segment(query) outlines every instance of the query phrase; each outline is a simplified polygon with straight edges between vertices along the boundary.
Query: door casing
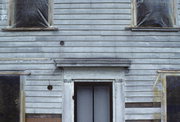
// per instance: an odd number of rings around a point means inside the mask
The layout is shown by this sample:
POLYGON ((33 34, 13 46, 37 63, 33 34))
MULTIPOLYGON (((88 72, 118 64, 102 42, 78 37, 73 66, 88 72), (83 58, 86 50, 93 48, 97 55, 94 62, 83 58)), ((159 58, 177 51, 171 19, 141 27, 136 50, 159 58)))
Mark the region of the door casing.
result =
POLYGON ((110 82, 112 85, 112 114, 113 112, 112 118, 112 122, 125 122, 125 105, 124 88, 124 80, 122 79, 64 79, 64 91, 63 108, 63 112, 62 116, 63 122, 75 122, 74 109, 74 89, 74 84, 77 82, 83 82, 98 83, 98 82, 102 83, 106 83, 110 82))
POLYGON ((109 110, 110 116, 110 122, 113 122, 113 112, 112 105, 113 107, 112 96, 112 82, 92 82, 94 83, 90 82, 74 82, 74 97, 73 95, 74 103, 74 122, 77 122, 77 87, 80 86, 90 86, 94 87, 95 86, 105 86, 109 87, 110 91, 109 89, 110 98, 109 100, 110 106, 110 112, 109 110))

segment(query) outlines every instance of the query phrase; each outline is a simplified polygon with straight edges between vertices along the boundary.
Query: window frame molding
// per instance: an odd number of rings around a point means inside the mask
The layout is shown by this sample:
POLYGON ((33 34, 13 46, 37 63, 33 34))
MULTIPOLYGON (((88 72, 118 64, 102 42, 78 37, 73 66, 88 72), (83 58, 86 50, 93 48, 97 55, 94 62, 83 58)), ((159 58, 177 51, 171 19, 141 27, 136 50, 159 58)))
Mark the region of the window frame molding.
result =
POLYGON ((25 113, 26 109, 25 104, 26 104, 25 95, 25 91, 24 87, 25 79, 26 79, 24 75, 20 75, 20 122, 25 122, 25 115, 26 111, 25 113))
POLYGON ((48 21, 49 27, 45 28, 47 27, 38 28, 32 27, 33 28, 29 27, 20 28, 16 27, 13 27, 13 25, 15 22, 14 18, 15 19, 14 15, 15 13, 14 14, 15 7, 14 0, 8 0, 8 24, 7 22, 8 26, 7 28, 4 28, 1 30, 6 31, 51 31, 56 30, 54 31, 58 30, 57 28, 53 27, 53 14, 52 14, 54 10, 53 7, 54 0, 48 0, 48 21))
POLYGON ((138 27, 137 24, 137 9, 136 9, 137 7, 136 0, 131 0, 131 14, 132 12, 131 18, 131 22, 130 27, 126 27, 125 29, 127 30, 136 31, 152 31, 167 32, 176 32, 180 31, 179 24, 180 26, 180 22, 178 21, 179 15, 178 6, 177 8, 178 2, 180 0, 173 0, 173 14, 174 12, 173 17, 173 27, 138 27))

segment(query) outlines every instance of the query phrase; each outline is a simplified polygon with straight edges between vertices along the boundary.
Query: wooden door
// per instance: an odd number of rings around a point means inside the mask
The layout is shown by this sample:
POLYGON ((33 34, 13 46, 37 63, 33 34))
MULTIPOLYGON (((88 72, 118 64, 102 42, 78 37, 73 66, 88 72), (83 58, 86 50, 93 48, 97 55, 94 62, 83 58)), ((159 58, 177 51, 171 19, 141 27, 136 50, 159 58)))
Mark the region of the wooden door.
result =
POLYGON ((112 87, 111 83, 75 83, 75 122, 112 122, 112 87))

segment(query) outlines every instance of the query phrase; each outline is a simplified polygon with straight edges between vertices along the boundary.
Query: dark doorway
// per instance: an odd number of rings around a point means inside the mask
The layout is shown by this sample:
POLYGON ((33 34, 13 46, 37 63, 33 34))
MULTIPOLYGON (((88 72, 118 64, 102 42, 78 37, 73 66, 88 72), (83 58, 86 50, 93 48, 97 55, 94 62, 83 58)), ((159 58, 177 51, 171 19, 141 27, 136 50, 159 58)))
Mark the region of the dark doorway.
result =
POLYGON ((0 122, 20 122, 20 91, 20 80, 19 76, 0 76, 0 122))
POLYGON ((167 76, 166 80, 167 82, 167 122, 179 122, 180 120, 180 76, 167 76))
POLYGON ((75 118, 75 122, 112 122, 112 83, 101 83, 97 82, 99 83, 75 83, 75 92, 74 90, 75 96, 75 118))

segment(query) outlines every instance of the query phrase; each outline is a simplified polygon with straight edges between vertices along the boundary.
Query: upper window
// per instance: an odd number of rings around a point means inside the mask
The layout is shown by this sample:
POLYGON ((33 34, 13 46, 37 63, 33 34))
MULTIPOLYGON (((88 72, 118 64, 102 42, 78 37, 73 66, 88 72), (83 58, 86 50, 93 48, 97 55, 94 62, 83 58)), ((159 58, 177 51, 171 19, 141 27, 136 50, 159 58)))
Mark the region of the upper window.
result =
POLYGON ((174 9, 175 10, 173 4, 174 6, 174 0, 135 0, 134 7, 135 5, 135 9, 134 20, 135 20, 134 25, 138 27, 173 27, 175 24, 175 13, 174 9))
POLYGON ((52 23, 51 24, 51 19, 52 19, 50 15, 53 15, 49 13, 51 12, 50 0, 11 0, 10 9, 10 15, 9 19, 10 23, 10 26, 16 28, 45 28, 49 27, 52 23))

